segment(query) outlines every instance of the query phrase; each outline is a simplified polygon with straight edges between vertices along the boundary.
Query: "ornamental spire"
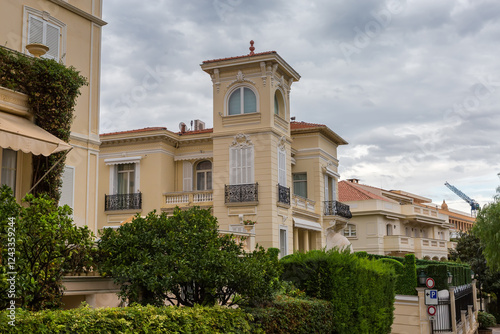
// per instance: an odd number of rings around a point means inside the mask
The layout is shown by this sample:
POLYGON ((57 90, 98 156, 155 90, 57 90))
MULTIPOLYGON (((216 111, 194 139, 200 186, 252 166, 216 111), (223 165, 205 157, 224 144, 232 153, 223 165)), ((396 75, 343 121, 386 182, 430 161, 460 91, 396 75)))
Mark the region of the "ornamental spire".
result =
POLYGON ((254 48, 253 44, 254 46, 254 41, 252 40, 251 39, 250 44, 251 46, 249 47, 250 53, 249 55, 254 55, 255 46, 254 48))

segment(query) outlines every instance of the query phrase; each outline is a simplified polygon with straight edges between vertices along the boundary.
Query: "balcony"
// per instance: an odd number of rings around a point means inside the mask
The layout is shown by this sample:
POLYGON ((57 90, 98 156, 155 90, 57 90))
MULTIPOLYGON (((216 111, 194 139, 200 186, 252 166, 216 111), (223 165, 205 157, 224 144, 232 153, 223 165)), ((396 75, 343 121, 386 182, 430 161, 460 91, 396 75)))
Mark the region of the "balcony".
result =
POLYGON ((349 219, 352 218, 352 214, 348 205, 345 204, 338 201, 324 201, 324 215, 334 215, 342 217, 349 219))
POLYGON ((235 203, 254 202, 258 202, 258 183, 254 183, 250 184, 228 185, 225 185, 225 203, 235 203))
POLYGON ((213 202, 213 190, 208 190, 206 191, 180 192, 164 193, 164 203, 168 205, 191 204, 199 205, 201 204, 205 204, 213 202))
POLYGON ((278 202, 281 203, 288 205, 290 205, 290 189, 289 187, 285 187, 279 184, 278 185, 278 202))
POLYGON ((219 230, 219 234, 220 236, 228 234, 233 236, 233 241, 234 239, 237 243, 241 243, 245 252, 251 252, 255 249, 256 245, 255 238, 255 233, 254 233, 235 231, 219 230))
POLYGON ((420 238, 415 238, 415 255, 420 258, 425 258, 427 255, 431 258, 435 257, 442 258, 447 258, 448 252, 448 241, 440 239, 420 238))
POLYGON ((138 192, 139 193, 121 194, 109 195, 105 195, 105 211, 128 210, 140 210, 142 207, 142 193, 138 192))
POLYGON ((310 211, 314 212, 315 210, 315 201, 296 195, 293 195, 292 198, 292 203, 291 203, 293 207, 310 211))
POLYGON ((411 237, 398 235, 392 235, 390 236, 384 236, 384 251, 388 252, 405 253, 414 253, 415 249, 414 243, 415 239, 411 237))

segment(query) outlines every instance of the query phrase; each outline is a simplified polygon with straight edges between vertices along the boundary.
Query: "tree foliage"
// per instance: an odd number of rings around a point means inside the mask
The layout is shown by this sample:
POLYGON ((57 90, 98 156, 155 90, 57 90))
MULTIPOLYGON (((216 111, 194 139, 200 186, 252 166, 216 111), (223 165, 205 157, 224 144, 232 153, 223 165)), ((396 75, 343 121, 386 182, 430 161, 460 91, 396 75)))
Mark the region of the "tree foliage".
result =
POLYGON ((271 298, 279 276, 277 252, 260 248, 249 254, 243 251, 242 246, 233 235, 219 235, 217 219, 207 210, 195 207, 184 211, 176 208, 170 218, 164 213, 158 215, 154 210, 145 217, 136 216, 132 222, 124 225, 117 229, 104 229, 99 242, 101 260, 99 269, 102 275, 113 277, 116 283, 121 286, 121 297, 143 304, 162 305, 167 301, 173 304, 186 306, 219 304, 226 305, 266 301, 271 298))
MULTIPOLYGON (((82 86, 87 84, 86 79, 73 67, 66 67, 54 60, 48 59, 28 57, 20 53, 0 47, 0 86, 23 93, 28 95, 28 103, 35 117, 35 124, 64 141, 69 142, 76 101, 82 86)), ((62 163, 52 170, 34 190, 33 194, 46 193, 52 198, 58 200, 60 196, 59 191, 64 164, 62 163)), ((64 151, 47 156, 33 156, 33 184, 49 170, 59 158, 63 156, 64 151)))
POLYGON ((84 265, 88 263, 93 245, 93 240, 91 232, 87 226, 77 227, 73 224, 71 216, 72 212, 68 206, 58 207, 53 199, 44 194, 37 197, 31 194, 24 198, 25 205, 21 206, 17 204, 10 188, 4 185, 0 190, 0 218, 2 262, 2 282, 0 294, 0 309, 5 308, 12 298, 10 296, 14 289, 8 281, 15 282, 15 299, 18 306, 32 310, 36 310, 59 307, 63 291, 62 280, 63 275, 69 271, 82 271, 84 265))
POLYGON ((474 232, 479 238, 484 248, 483 252, 489 267, 494 270, 500 270, 500 194, 497 188, 497 194, 494 198, 493 202, 486 205, 479 211, 474 228, 474 232))

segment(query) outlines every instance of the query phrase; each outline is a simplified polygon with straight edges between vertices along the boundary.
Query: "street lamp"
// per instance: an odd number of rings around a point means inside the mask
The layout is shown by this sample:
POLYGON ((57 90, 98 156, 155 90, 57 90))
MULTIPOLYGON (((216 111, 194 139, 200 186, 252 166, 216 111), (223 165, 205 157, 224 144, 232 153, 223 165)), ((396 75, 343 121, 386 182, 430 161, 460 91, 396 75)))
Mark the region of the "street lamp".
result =
POLYGON ((425 285, 427 277, 424 271, 425 270, 420 270, 420 273, 418 275, 418 281, 420 285, 425 285))
POLYGON ((451 272, 448 271, 447 273, 448 279, 448 281, 447 281, 449 285, 452 284, 453 278, 453 274, 452 276, 451 272))

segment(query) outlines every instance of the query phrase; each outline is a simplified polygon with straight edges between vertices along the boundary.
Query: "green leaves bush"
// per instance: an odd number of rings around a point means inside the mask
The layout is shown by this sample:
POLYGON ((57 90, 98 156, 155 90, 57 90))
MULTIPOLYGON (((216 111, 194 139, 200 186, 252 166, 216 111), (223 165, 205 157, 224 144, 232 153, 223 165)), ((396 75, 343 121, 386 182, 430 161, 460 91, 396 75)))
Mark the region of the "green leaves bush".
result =
POLYGON ((27 195, 23 200, 25 205, 21 206, 16 203, 11 189, 4 185, 0 190, 0 226, 2 281, 0 296, 0 309, 6 308, 12 299, 7 291, 6 281, 8 272, 17 273, 8 275, 9 278, 15 277, 15 297, 17 306, 33 310, 59 307, 62 295, 62 276, 69 271, 80 271, 84 265, 92 260, 90 255, 93 244, 92 234, 87 226, 77 227, 72 223, 71 210, 68 206, 58 207, 53 199, 44 194, 40 196, 27 195), (11 264, 9 259, 15 259, 15 263, 11 264))
POLYGON ((271 300, 274 292, 279 286, 278 281, 280 275, 277 250, 260 248, 246 255, 241 245, 233 235, 219 235, 217 219, 211 215, 210 210, 194 207, 184 211, 176 208, 171 217, 153 212, 144 218, 136 216, 133 221, 115 230, 105 229, 102 234, 99 246, 101 261, 99 268, 102 275, 113 277, 116 283, 120 285, 122 297, 144 305, 149 304, 160 306, 167 300, 172 304, 185 306, 222 304, 226 305, 248 303, 260 304, 271 300))
POLYGON ((334 333, 335 328, 333 318, 334 316, 332 304, 327 301, 316 299, 299 299, 286 296, 278 296, 270 305, 260 308, 245 308, 245 311, 251 314, 255 320, 252 323, 255 333, 259 328, 268 334, 291 334, 330 333, 334 333))
POLYGON ((134 305, 130 307, 120 308, 91 309, 86 307, 63 311, 46 310, 37 312, 31 312, 23 310, 17 310, 16 318, 14 327, 8 324, 9 319, 6 311, 0 312, 0 333, 23 334, 27 333, 56 334, 70 334, 77 333, 81 334, 110 333, 138 334, 171 333, 257 333, 251 330, 250 323, 252 317, 240 309, 223 308, 218 306, 212 307, 205 307, 197 306, 193 308, 165 307, 159 307, 134 305))
POLYGON ((334 250, 324 251, 315 250, 307 253, 296 253, 283 258, 281 262, 284 268, 283 280, 291 281, 300 289, 304 289, 308 296, 327 300, 331 302, 333 315, 332 320, 336 333, 389 333, 393 321, 395 272, 391 265, 358 257, 347 252, 339 252, 334 250))
MULTIPOLYGON (((0 86, 23 93, 28 94, 28 103, 35 115, 35 124, 64 141, 69 142, 74 110, 77 98, 80 94, 80 88, 87 83, 85 78, 73 67, 67 67, 53 60, 28 57, 20 53, 0 47, 0 86)), ((64 164, 61 163, 49 173, 47 177, 34 189, 33 194, 46 193, 52 198, 58 200, 60 196, 59 191, 64 164)), ((60 152, 47 157, 41 156, 33 156, 33 180, 37 180, 45 174, 64 153, 60 152)))

